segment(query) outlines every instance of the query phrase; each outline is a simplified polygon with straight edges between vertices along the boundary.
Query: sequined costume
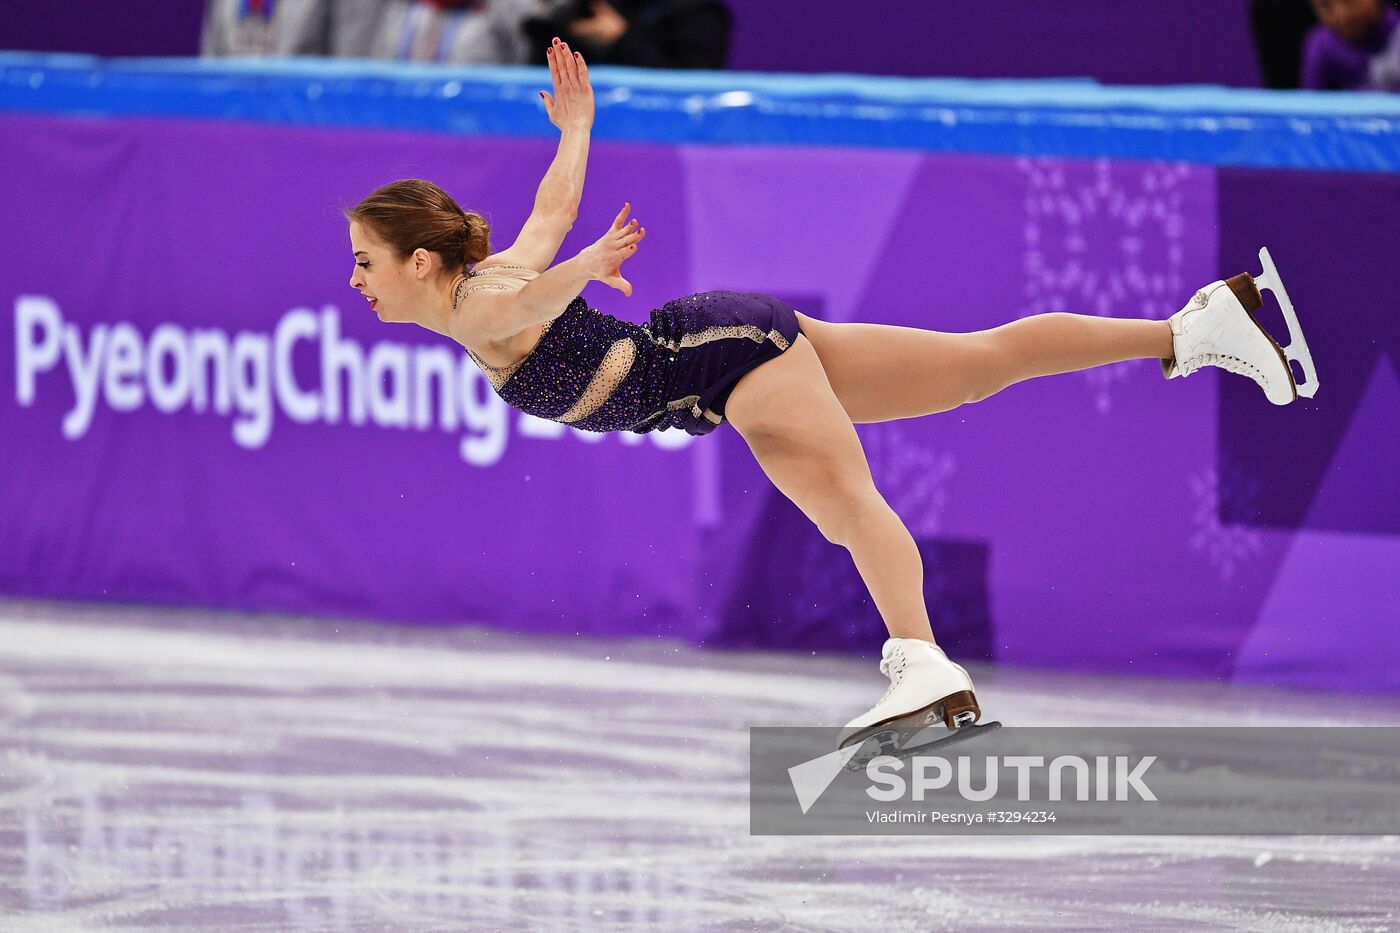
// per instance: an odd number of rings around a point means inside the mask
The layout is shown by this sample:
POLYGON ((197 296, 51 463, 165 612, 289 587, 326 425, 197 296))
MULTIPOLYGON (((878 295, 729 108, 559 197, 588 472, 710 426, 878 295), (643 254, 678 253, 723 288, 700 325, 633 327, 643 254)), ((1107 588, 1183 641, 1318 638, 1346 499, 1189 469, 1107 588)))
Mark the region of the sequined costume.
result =
MULTIPOLYGON (((801 330, 794 309, 775 297, 752 292, 708 291, 673 300, 650 312, 650 322, 638 326, 589 307, 582 297, 575 298, 559 317, 545 323, 538 342, 525 358, 507 367, 489 367, 469 348, 468 352, 506 403, 521 411, 588 431, 603 432, 625 430, 640 433, 679 427, 693 435, 707 434, 724 421, 725 402, 742 374, 787 350, 801 330)), ((523 267, 495 264, 470 273, 464 294, 479 288, 515 289, 540 273, 523 267)))

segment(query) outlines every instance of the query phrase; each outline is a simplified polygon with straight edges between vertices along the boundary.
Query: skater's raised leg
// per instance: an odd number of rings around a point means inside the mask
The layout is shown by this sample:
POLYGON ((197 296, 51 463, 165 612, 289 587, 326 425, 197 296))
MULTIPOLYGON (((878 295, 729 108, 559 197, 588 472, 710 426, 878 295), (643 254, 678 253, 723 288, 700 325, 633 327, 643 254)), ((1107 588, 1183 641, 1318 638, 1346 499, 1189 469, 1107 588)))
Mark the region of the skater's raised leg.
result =
POLYGON ((924 416, 984 399, 1019 381, 1135 359, 1165 359, 1173 356, 1173 334, 1167 321, 1056 312, 1030 316, 985 331, 950 333, 896 325, 824 322, 799 313, 799 320, 817 352, 835 394, 853 423, 869 423, 924 416))
POLYGON ((1252 378, 1274 404, 1284 405, 1317 392, 1317 373, 1295 312, 1267 249, 1259 250, 1264 272, 1257 277, 1244 273, 1203 286, 1182 309, 1165 321, 1064 312, 1037 314, 982 331, 950 333, 896 325, 824 322, 799 313, 799 322, 815 348, 835 393, 853 423, 881 422, 941 412, 984 399, 1019 381, 1137 359, 1157 359, 1166 378, 1185 376, 1209 365, 1252 378), (1252 317, 1261 304, 1260 287, 1274 292, 1288 325, 1290 342, 1285 348, 1252 317), (1299 385, 1289 362, 1299 365, 1306 381, 1299 385))

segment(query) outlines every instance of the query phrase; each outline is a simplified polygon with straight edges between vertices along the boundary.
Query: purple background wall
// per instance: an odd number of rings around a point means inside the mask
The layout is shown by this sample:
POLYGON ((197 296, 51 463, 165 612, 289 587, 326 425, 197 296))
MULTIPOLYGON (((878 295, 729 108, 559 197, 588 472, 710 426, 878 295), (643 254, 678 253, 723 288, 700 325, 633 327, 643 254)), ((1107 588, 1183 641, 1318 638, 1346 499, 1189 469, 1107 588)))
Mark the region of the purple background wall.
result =
MULTIPOLYGON (((738 434, 594 435, 506 410, 456 346, 419 329, 381 326, 349 287, 348 239, 337 209, 393 177, 429 177, 497 223, 496 244, 508 244, 554 151, 549 141, 168 120, 0 115, 0 199, 13 207, 0 239, 8 263, 0 274, 0 427, 0 589, 8 593, 338 613, 410 622, 486 621, 529 631, 673 636, 710 644, 872 650, 883 634, 845 551, 828 543, 766 482, 738 434), (219 333, 244 349, 225 401, 140 397, 147 376, 121 377, 108 341, 122 321, 141 345, 219 333), (291 323, 307 328, 279 385, 345 404, 340 415, 300 407, 291 389, 258 406, 260 344, 291 323), (351 417, 349 379, 329 391, 322 370, 331 325, 372 363, 366 415, 351 417), (401 379, 432 358, 457 375, 452 392, 418 397, 401 379), (98 402, 75 413, 75 378, 96 355, 98 402)), ((1165 319, 1207 281, 1257 267, 1256 246, 1270 246, 1300 311, 1325 384, 1316 403, 1274 409, 1251 382, 1211 372, 1167 383, 1152 360, 1020 383, 982 403, 924 419, 860 426, 877 483, 921 543, 934 628, 958 655, 1027 665, 1261 681, 1357 690, 1400 690, 1399 507, 1394 424, 1400 409, 1393 285, 1380 276, 1400 259, 1383 223, 1400 205, 1395 176, 1221 171, 1195 165, 790 147, 654 146, 595 141, 582 212, 561 256, 588 245, 628 199, 649 227, 648 249, 629 265, 633 299, 594 283, 583 293, 594 305, 635 321, 674 296, 713 287, 773 292, 814 316, 970 331, 1053 309, 1165 319)), ((174 379, 169 356, 155 381, 174 379)))
MULTIPOLYGON (((730 0, 735 23, 730 68, 747 71, 836 72, 910 76, 1019 77, 1093 77, 1104 83, 1133 84, 1207 83, 1250 87, 1262 84, 1248 24, 1248 0, 1177 0, 1168 6, 1117 4, 1108 12, 1098 0, 1004 0, 988 4, 933 4, 926 0, 886 0, 876 7, 854 8, 838 3, 795 5, 789 0, 730 0)), ((111 56, 198 54, 203 0, 152 0, 134 5, 97 2, 38 4, 0 0, 0 49, 85 52, 111 56)))
POLYGON ((0 0, 0 49, 33 51, 78 52, 107 56, 198 55, 205 0, 149 0, 139 3, 112 3, 101 0, 78 0, 68 3, 34 3, 27 0, 0 0))
POLYGON ((1091 77, 1108 84, 1216 84, 1257 87, 1263 84, 1249 27, 1247 0, 1177 0, 1165 5, 1124 3, 1107 5, 1095 0, 998 0, 992 3, 931 3, 927 0, 889 0, 862 7, 829 2, 797 6, 785 0, 735 0, 731 5, 736 20, 731 65, 734 70, 855 73, 912 76, 999 77, 1091 77))

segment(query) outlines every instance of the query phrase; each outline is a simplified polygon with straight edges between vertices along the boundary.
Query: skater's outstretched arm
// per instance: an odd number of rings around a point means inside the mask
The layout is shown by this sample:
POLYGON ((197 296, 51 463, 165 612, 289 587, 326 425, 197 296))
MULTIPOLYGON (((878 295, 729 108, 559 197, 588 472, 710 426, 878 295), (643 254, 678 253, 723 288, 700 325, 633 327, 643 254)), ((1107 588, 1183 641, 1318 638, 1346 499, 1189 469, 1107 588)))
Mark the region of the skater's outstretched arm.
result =
POLYGON ((556 157, 538 189, 533 212, 541 214, 564 214, 572 218, 576 217, 584 183, 590 136, 595 114, 594 96, 586 63, 580 53, 570 50, 567 44, 556 39, 548 54, 554 87, 554 96, 541 92, 550 121, 561 131, 561 141, 556 157))
POLYGON ((556 39, 547 55, 555 93, 541 92, 550 121, 562 131, 557 153, 538 189, 532 212, 514 244, 506 250, 491 256, 491 262, 520 265, 541 272, 549 268, 577 216, 584 183, 594 112, 594 97, 586 65, 581 56, 556 39))
POLYGON ((573 257, 552 267, 530 281, 518 292, 488 289, 469 289, 463 305, 464 319, 471 321, 475 332, 486 339, 505 340, 531 326, 559 317, 590 280, 600 280, 630 296, 633 288, 620 273, 621 263, 634 254, 645 233, 635 219, 627 221, 630 204, 625 204, 609 230, 597 241, 573 257))

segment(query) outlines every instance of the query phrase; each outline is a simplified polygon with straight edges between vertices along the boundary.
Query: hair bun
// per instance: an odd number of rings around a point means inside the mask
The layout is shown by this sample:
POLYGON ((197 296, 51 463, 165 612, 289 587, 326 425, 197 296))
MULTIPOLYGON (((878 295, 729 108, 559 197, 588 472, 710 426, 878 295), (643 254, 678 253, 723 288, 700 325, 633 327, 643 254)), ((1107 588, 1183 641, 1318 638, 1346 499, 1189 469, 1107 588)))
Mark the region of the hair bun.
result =
POLYGON ((487 257, 490 253, 489 233, 490 228, 484 217, 478 213, 468 210, 464 215, 463 223, 464 235, 464 256, 466 264, 471 265, 487 257))

